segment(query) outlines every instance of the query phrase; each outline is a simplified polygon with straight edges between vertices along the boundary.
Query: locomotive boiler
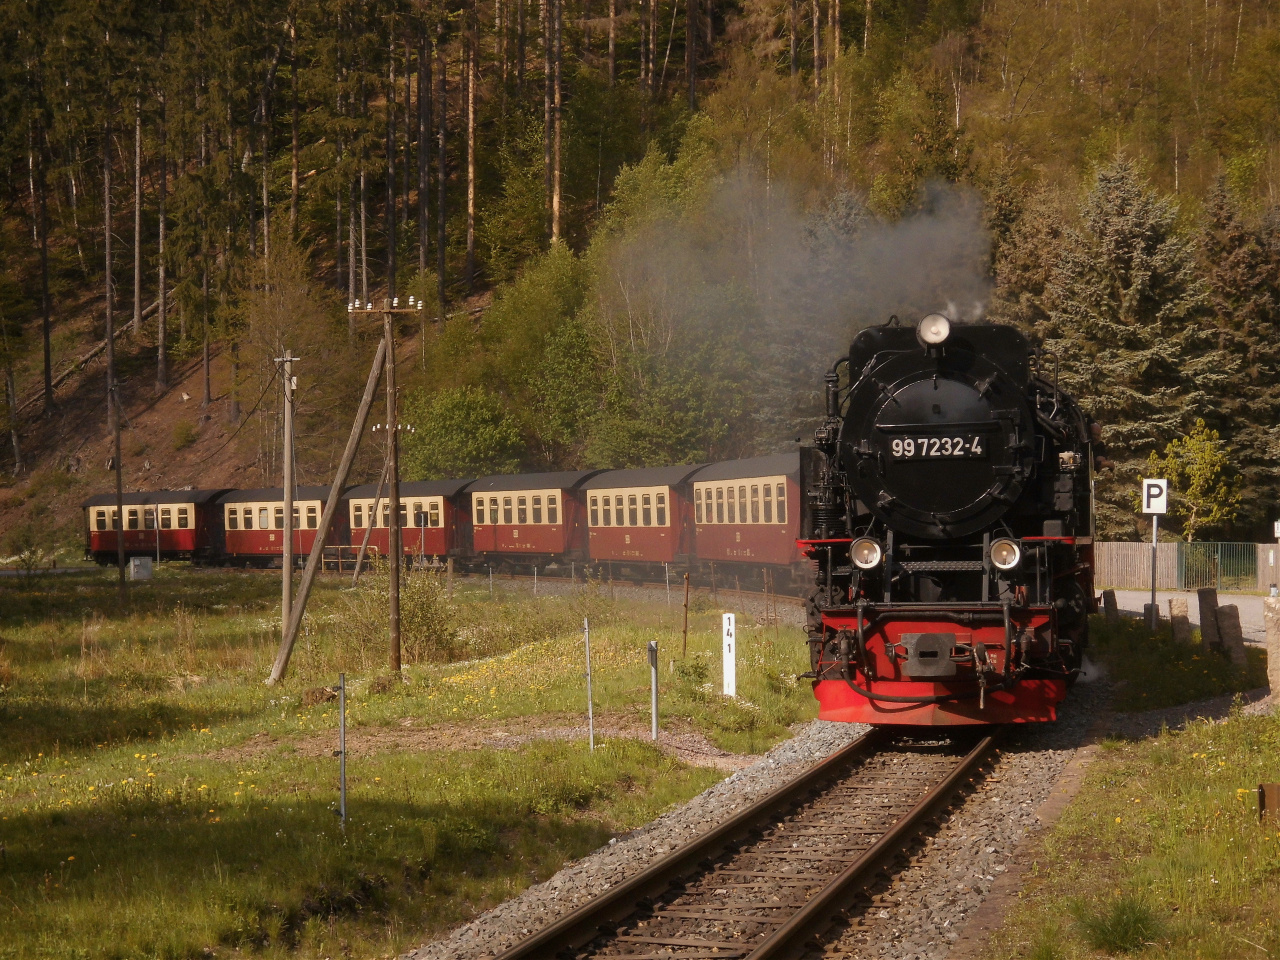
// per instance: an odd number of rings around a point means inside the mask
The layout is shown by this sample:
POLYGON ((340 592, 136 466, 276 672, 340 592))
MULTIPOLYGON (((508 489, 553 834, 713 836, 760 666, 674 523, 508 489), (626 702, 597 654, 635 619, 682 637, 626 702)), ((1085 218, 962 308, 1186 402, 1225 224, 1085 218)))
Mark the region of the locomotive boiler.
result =
POLYGON ((913 327, 896 322, 863 330, 826 377, 826 415, 815 435, 815 446, 801 450, 801 544, 814 562, 815 582, 807 607, 812 679, 822 718, 886 725, 978 724, 1051 720, 1080 666, 1094 599, 1092 577, 1092 474, 1096 427, 1058 386, 1053 362, 1013 327, 989 323, 957 324, 935 313, 913 327))

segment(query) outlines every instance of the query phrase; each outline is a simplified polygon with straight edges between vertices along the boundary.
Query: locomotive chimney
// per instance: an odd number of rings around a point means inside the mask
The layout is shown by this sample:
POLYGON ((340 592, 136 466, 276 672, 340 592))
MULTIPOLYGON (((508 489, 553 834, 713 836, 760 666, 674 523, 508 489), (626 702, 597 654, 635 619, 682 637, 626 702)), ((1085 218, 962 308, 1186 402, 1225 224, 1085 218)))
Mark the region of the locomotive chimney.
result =
POLYGON ((826 392, 826 415, 830 418, 839 418, 839 390, 838 386, 839 380, 838 374, 833 371, 825 374, 826 392))

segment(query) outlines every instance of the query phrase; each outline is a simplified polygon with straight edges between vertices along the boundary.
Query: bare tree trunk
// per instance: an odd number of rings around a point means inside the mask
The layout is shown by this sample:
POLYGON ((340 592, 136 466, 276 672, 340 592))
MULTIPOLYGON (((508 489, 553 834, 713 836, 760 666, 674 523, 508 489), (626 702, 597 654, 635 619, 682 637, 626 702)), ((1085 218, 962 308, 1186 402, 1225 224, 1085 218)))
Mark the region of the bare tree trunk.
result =
POLYGON ((431 65, 425 33, 419 39, 418 62, 418 222, 419 273, 426 275, 429 251, 429 179, 432 90, 431 65))
POLYGON ((54 396, 52 382, 51 341, 51 301, 49 289, 48 246, 47 182, 46 175, 47 149, 47 137, 42 128, 39 149, 39 171, 37 179, 39 208, 38 215, 40 238, 42 335, 43 347, 43 404, 46 414, 54 408, 54 396))
POLYGON ((292 102, 291 123, 291 191, 290 214, 290 235, 293 240, 297 239, 299 188, 299 110, 297 40, 297 23, 295 15, 290 17, 289 24, 291 51, 291 98, 292 102))
MULTIPOLYGON (((341 175, 335 189, 334 199, 335 203, 335 266, 337 285, 340 289, 344 286, 344 275, 342 205, 342 190, 341 175)), ((337 169, 340 174, 345 156, 345 142, 339 137, 337 157, 337 169)))
POLYGON ((157 392, 163 392, 168 387, 167 353, 167 309, 166 242, 167 233, 166 214, 167 184, 167 103, 165 95, 161 92, 160 143, 159 157, 160 165, 160 176, 158 188, 158 301, 157 328, 157 361, 156 386, 157 392))
POLYGON ((646 86, 648 82, 648 6, 651 0, 638 0, 639 6, 639 14, 637 18, 639 35, 639 81, 642 88, 646 86))
POLYGON ((526 60, 526 48, 527 32, 526 9, 527 0, 517 0, 517 91, 521 96, 524 91, 526 60))
POLYGON ((697 108, 696 88, 698 17, 697 0, 686 0, 686 68, 688 84, 688 100, 690 112, 694 112, 697 108))
POLYGON ((838 65, 838 61, 842 53, 841 16, 841 0, 829 0, 829 7, 831 23, 831 37, 832 47, 830 53, 830 72, 834 94, 838 102, 840 97, 840 83, 838 65))
POLYGON ((609 0, 609 22, 608 45, 608 80, 610 87, 614 86, 616 81, 616 32, 617 10, 617 0, 609 0))
POLYGON ((815 94, 820 90, 822 62, 821 57, 821 36, 822 24, 820 0, 812 0, 813 26, 813 67, 815 94))
POLYGON ((395 122, 395 96, 396 88, 395 65, 395 45, 391 43, 388 65, 388 84, 386 98, 386 158, 387 168, 385 220, 387 241, 388 298, 396 297, 396 212, 397 202, 395 192, 396 177, 395 154, 396 145, 395 122))
POLYGON ((134 147, 135 185, 134 196, 134 286, 132 328, 131 333, 135 338, 140 334, 141 326, 142 302, 142 176, 141 168, 142 152, 142 134, 141 105, 140 96, 135 98, 135 142, 134 147))
POLYGON ((17 396, 12 361, 6 363, 5 378, 7 417, 14 459, 13 475, 16 476, 23 472, 24 467, 21 455, 17 410, 17 396))
POLYGON ((563 101, 562 76, 563 44, 562 14, 563 10, 562 0, 550 0, 554 7, 554 91, 553 124, 554 128, 552 202, 552 242, 557 243, 561 240, 562 224, 562 123, 563 101))
POLYGON ((863 52, 865 56, 869 51, 869 43, 872 19, 872 12, 873 0, 865 0, 865 13, 864 36, 863 52))
POLYGON ((790 44, 790 74, 793 80, 798 76, 798 0, 790 0, 789 10, 790 44))
POLYGON ((262 139, 262 216, 263 260, 270 262, 270 214, 268 133, 264 128, 262 139))
POLYGON ((240 419, 240 408, 238 394, 240 364, 239 359, 239 345, 238 340, 232 338, 229 345, 230 363, 230 381, 228 419, 232 423, 238 423, 240 419))
POLYGON ((547 236, 551 234, 552 220, 553 140, 554 136, 553 105, 554 72, 552 62, 554 41, 550 5, 555 0, 540 0, 540 19, 544 74, 544 229, 547 236))
POLYGON ((112 400, 115 370, 114 347, 113 280, 111 186, 111 134, 109 121, 104 126, 103 159, 104 185, 104 257, 105 267, 104 284, 106 377, 109 429, 115 431, 117 412, 112 400))
POLYGON ((656 57, 658 46, 659 23, 658 10, 658 0, 649 0, 649 28, 648 79, 651 94, 656 94, 657 88, 656 57))
POLYGON ((367 304, 369 300, 369 291, 367 229, 368 210, 367 193, 367 173, 362 160, 362 164, 359 176, 360 214, 360 263, 361 285, 361 300, 367 304))
POLYGON ((202 273, 202 364, 203 386, 202 408, 206 410, 212 404, 211 379, 210 322, 209 323, 210 303, 207 226, 202 221, 201 255, 202 273))
POLYGON ((437 178, 437 293, 443 322, 446 288, 447 244, 446 225, 447 167, 447 64, 444 40, 444 28, 442 23, 437 26, 436 48, 437 60, 438 107, 437 178))
POLYGON ((477 74, 477 13, 475 0, 471 0, 468 15, 466 63, 467 79, 467 200, 465 282, 468 294, 473 293, 475 268, 476 134, 476 96, 477 74))

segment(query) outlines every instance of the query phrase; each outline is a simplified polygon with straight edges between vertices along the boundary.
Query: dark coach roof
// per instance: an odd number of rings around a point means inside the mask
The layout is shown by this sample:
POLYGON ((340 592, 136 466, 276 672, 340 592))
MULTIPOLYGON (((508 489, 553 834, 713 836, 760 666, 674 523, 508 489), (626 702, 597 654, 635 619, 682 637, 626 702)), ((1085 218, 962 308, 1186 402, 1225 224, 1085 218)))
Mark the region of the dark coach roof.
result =
MULTIPOLYGON (((219 498, 219 502, 223 504, 265 501, 283 501, 283 487, 244 490, 232 490, 219 498)), ((327 486, 297 486, 295 493, 295 500, 327 500, 331 488, 327 486)))
MULTIPOLYGON (((400 482, 399 489, 401 498, 441 496, 451 498, 473 481, 452 479, 448 480, 420 481, 400 482)), ((345 499, 371 499, 377 496, 378 483, 360 485, 349 489, 344 494, 345 499)), ((389 484, 383 486, 383 498, 389 497, 389 484)))
POLYGON ((594 477, 582 485, 582 489, 587 490, 610 488, 674 486, 684 483, 692 475, 704 467, 701 464, 645 468, 608 470, 594 477))
POLYGON ((713 464, 703 469, 691 479, 696 482, 744 479, 780 475, 799 477, 799 456, 797 452, 744 459, 713 464))
POLYGON ((559 489, 576 489, 586 480, 602 472, 601 470, 583 470, 515 475, 498 475, 480 478, 470 485, 469 492, 476 493, 516 490, 559 489))
MULTIPOLYGON (((224 492, 225 488, 204 490, 175 490, 132 492, 125 492, 122 497, 124 505, 191 503, 198 504, 208 502, 224 492)), ((112 493, 94 495, 82 502, 81 506, 85 508, 99 506, 114 506, 116 502, 116 495, 112 493)))

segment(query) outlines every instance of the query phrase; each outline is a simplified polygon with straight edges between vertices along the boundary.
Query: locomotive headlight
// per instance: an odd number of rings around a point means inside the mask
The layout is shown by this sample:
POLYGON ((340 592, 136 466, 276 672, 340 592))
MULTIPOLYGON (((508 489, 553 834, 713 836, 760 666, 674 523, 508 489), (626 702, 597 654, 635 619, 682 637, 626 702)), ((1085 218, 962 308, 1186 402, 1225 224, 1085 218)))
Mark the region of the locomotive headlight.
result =
POLYGON ((995 540, 991 545, 990 552, 991 560, 995 567, 1002 571, 1008 571, 1013 569, 1019 564, 1021 551, 1017 543, 1008 539, 995 540))
POLYGON ((947 318, 940 314, 931 314, 920 321, 917 328, 917 336, 924 345, 938 345, 944 342, 949 336, 951 323, 947 318))
POLYGON ((860 538, 851 545, 851 556, 856 566, 865 570, 872 569, 880 564, 882 557, 882 548, 876 540, 869 538, 860 538))

